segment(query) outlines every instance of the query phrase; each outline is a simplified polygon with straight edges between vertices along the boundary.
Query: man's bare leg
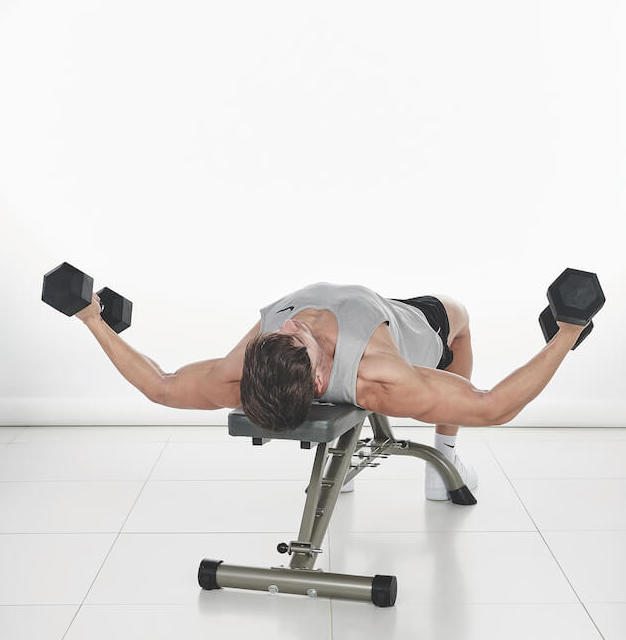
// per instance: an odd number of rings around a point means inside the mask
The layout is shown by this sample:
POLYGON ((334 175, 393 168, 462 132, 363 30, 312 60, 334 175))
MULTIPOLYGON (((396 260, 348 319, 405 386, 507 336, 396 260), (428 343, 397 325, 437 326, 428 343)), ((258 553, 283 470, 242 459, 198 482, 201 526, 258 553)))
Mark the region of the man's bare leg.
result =
MULTIPOLYGON (((475 470, 469 465, 463 463, 456 453, 456 436, 460 425, 444 424, 436 424, 435 443, 435 448, 446 456, 455 466, 469 489, 473 491, 478 485, 478 478, 475 470)), ((471 337, 468 329, 462 335, 458 335, 451 341, 449 345, 453 352, 453 361, 446 370, 470 379, 473 366, 473 357, 471 343, 471 337)), ((430 500, 447 500, 449 495, 441 478, 430 464, 426 464, 425 492, 426 498, 430 500)))
MULTIPOLYGON (((469 380, 471 376, 473 368, 473 354, 471 344, 471 337, 469 329, 461 335, 456 336, 449 345, 453 353, 453 361, 446 370, 464 377, 469 380)), ((441 424, 436 424, 436 433, 444 435, 456 435, 459 429, 459 425, 441 424)))
MULTIPOLYGON (((473 367, 473 358, 468 311, 464 305, 449 296, 437 294, 434 296, 441 301, 447 313, 449 326, 448 346, 453 352, 453 362, 447 367, 446 371, 458 374, 470 380, 473 367)), ((459 425, 441 424, 436 424, 436 433, 444 435, 456 435, 459 429, 459 425)))
MULTIPOLYGON (((443 304, 447 314, 450 331, 447 340, 448 347, 453 351, 453 360, 446 370, 470 380, 473 367, 473 358, 469 320, 469 315, 465 306, 453 299, 446 296, 435 295, 443 304)), ((476 471, 470 466, 464 465, 455 452, 456 436, 460 425, 439 423, 435 425, 435 448, 453 462, 467 486, 471 490, 475 489, 478 485, 476 471)), ((449 496, 445 484, 431 463, 425 466, 425 495, 428 500, 448 500, 449 496)))

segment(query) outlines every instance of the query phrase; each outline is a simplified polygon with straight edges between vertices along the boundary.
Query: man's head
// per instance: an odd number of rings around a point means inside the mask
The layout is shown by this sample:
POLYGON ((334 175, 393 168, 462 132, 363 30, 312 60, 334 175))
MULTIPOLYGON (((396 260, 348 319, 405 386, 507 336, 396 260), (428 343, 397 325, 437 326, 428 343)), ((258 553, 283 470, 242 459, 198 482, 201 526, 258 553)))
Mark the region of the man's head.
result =
POLYGON ((284 431, 295 428, 304 421, 314 398, 322 392, 324 385, 322 370, 323 354, 322 348, 307 325, 297 320, 290 319, 277 331, 259 335, 248 343, 245 353, 240 388, 242 407, 250 420, 265 429, 276 431, 284 431))

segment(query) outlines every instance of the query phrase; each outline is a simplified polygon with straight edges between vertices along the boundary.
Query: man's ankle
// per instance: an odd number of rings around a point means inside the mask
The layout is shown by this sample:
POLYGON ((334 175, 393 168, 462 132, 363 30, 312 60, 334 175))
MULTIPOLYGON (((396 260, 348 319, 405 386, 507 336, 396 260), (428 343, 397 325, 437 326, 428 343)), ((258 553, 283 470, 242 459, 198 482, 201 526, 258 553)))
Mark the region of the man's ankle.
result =
POLYGON ((438 433, 435 433, 435 448, 442 453, 449 459, 453 459, 455 455, 456 435, 446 435, 438 433))

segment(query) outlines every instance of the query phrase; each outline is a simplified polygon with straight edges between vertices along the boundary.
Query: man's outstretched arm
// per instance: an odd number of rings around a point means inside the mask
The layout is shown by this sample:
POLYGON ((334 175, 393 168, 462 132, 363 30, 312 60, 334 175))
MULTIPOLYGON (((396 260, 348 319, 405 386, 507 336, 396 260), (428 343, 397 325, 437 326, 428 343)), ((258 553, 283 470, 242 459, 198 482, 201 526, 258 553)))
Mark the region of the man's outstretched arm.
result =
POLYGON ((381 376, 363 407, 389 416, 409 417, 428 423, 442 423, 469 426, 487 426, 504 424, 514 418, 548 383, 569 351, 575 343, 583 328, 566 324, 537 355, 490 390, 480 390, 464 377, 446 371, 412 366, 396 359, 388 363, 381 361, 379 368, 381 376))
POLYGON ((100 314, 101 309, 95 295, 90 306, 76 314, 90 330, 119 372, 134 386, 153 402, 170 406, 197 409, 217 409, 222 407, 210 399, 211 387, 209 375, 222 358, 194 363, 183 367, 173 374, 166 373, 150 358, 138 352, 127 343, 110 327, 105 323, 100 314), (167 404, 175 398, 177 404, 167 404))
POLYGON ((500 424, 505 424, 511 420, 545 388, 566 356, 575 344, 585 327, 576 326, 571 324, 559 323, 560 329, 535 357, 525 365, 517 369, 494 387, 489 393, 500 424))
POLYGON ((161 386, 164 373, 156 363, 149 358, 139 353, 128 344, 108 325, 104 321, 101 315, 101 308, 96 294, 94 294, 90 305, 76 314, 90 330, 114 365, 128 381, 150 399, 154 400, 161 386))

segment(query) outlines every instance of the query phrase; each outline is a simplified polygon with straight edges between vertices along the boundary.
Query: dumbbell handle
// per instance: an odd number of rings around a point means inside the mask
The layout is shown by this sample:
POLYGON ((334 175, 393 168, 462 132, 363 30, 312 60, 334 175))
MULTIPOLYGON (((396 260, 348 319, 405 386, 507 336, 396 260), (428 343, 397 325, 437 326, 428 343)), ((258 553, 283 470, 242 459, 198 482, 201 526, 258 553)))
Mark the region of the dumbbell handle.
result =
MULTIPOLYGON (((539 322, 546 342, 549 342, 559 330, 559 327, 554 317, 551 309, 549 305, 542 312, 539 317, 539 322)), ((591 321, 580 334, 576 342, 572 348, 572 350, 576 349, 579 345, 589 334, 594 329, 593 321, 591 321)))
POLYGON ((566 268, 548 288, 547 293, 549 305, 539 316, 539 322, 547 343, 559 330, 558 322, 583 328, 577 340, 572 349, 576 349, 579 344, 589 335, 593 328, 593 323, 590 319, 604 306, 605 298, 596 273, 570 268, 566 268))
POLYGON ((107 287, 105 287, 94 294, 99 298, 98 303, 102 320, 108 325, 117 333, 119 333, 127 328, 130 324, 132 313, 132 302, 123 297, 107 287))
POLYGON ((101 313, 103 319, 117 334, 130 326, 132 314, 132 302, 107 287, 105 287, 97 292, 100 299, 101 313))

